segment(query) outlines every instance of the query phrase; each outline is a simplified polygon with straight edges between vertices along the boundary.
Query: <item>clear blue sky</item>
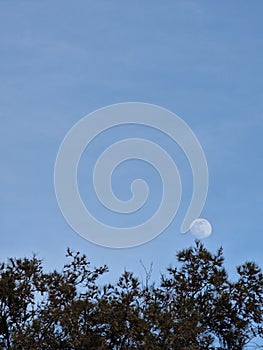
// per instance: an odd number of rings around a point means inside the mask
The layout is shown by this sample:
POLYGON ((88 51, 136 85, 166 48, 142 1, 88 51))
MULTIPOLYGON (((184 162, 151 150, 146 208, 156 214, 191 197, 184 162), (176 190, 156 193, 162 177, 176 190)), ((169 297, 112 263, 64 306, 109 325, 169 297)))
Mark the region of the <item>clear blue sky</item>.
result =
MULTIPOLYGON (((33 251, 43 258, 48 269, 61 266, 67 247, 86 253, 93 264, 107 263, 112 271, 108 278, 115 280, 125 267, 142 276, 141 259, 147 267, 154 262, 154 278, 168 265, 173 262, 176 251, 193 244, 195 238, 191 234, 181 235, 179 229, 192 192, 190 171, 182 160, 185 199, 173 224, 156 239, 140 247, 121 250, 104 248, 93 244, 78 236, 68 225, 61 214, 56 201, 53 184, 54 163, 59 146, 65 134, 79 119, 98 108, 111 104, 128 101, 138 101, 156 104, 171 110, 185 120, 199 138, 207 157, 210 176, 210 184, 207 202, 202 215, 213 224, 213 234, 203 242, 211 251, 223 244, 228 271, 232 272, 234 266, 246 260, 254 260, 263 266, 263 237, 262 233, 263 195, 262 175, 263 95, 262 64, 263 60, 262 27, 263 4, 262 0, 248 1, 141 1, 58 1, 0 0, 0 111, 1 123, 0 224, 1 232, 0 257, 32 255, 33 251)), ((170 152, 178 153, 179 169, 181 160, 178 150, 174 150, 168 145, 170 152)))

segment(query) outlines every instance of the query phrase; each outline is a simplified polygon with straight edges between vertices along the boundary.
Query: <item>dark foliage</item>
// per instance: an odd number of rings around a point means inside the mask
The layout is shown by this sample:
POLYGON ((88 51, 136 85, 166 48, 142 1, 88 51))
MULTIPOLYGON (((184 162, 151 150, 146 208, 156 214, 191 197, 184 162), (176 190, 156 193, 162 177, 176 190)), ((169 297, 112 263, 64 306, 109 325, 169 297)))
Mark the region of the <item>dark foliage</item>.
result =
POLYGON ((224 261, 221 248, 214 254, 210 253, 198 240, 194 247, 182 251, 177 254, 178 267, 169 267, 166 274, 161 276, 161 280, 158 286, 148 284, 148 276, 146 285, 139 283, 132 273, 125 271, 116 285, 99 286, 98 277, 108 271, 106 266, 92 269, 85 255, 68 250, 67 255, 70 262, 64 266, 61 272, 44 273, 42 266, 42 262, 34 256, 30 259, 12 259, 0 265, 0 349, 92 349, 96 350, 117 349, 178 350, 219 349, 237 350, 260 347, 256 342, 263 342, 263 280, 260 268, 254 262, 247 262, 237 268, 237 281, 233 282, 229 280, 223 265, 224 261))

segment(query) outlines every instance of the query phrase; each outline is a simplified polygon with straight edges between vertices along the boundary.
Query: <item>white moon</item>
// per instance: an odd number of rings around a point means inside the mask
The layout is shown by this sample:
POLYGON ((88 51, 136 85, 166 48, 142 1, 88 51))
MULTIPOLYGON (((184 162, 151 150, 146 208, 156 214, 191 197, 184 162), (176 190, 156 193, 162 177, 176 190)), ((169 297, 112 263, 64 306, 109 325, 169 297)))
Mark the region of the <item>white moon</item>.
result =
POLYGON ((207 237, 211 235, 212 231, 212 227, 208 220, 202 218, 198 218, 193 221, 190 227, 190 230, 194 236, 195 235, 198 239, 208 238, 207 237))

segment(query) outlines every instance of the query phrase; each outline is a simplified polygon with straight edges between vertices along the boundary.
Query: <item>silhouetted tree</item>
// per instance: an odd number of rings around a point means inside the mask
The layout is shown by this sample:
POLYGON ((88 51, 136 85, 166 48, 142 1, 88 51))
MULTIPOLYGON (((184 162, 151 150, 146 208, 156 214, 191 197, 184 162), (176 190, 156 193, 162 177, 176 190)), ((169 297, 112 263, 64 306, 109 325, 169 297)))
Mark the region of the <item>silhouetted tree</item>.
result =
POLYGON ((198 240, 194 246, 177 253, 177 266, 168 268, 166 274, 161 275, 160 283, 150 285, 148 275, 146 285, 141 284, 131 272, 125 271, 115 285, 109 284, 101 286, 97 279, 109 269, 105 266, 92 268, 85 255, 67 250, 67 256, 70 261, 63 268, 61 272, 55 270, 49 273, 43 271, 42 263, 35 255, 30 259, 12 259, 0 265, 0 349, 69 349, 83 349, 100 350, 113 349, 182 350, 243 350, 255 338, 263 340, 263 280, 260 268, 254 262, 247 262, 237 268, 238 277, 236 281, 230 281, 223 265, 224 261, 222 247, 214 254, 210 253, 198 240))

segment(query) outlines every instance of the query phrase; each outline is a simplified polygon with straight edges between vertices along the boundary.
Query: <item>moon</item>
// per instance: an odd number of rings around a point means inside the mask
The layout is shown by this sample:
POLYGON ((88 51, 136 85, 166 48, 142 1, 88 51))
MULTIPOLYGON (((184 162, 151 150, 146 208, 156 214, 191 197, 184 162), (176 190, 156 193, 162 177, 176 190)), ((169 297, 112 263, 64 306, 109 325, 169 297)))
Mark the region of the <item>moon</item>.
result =
POLYGON ((199 239, 207 238, 207 237, 211 235, 212 231, 212 227, 209 221, 205 219, 201 218, 198 218, 193 221, 190 226, 190 230, 194 236, 195 236, 199 239))

